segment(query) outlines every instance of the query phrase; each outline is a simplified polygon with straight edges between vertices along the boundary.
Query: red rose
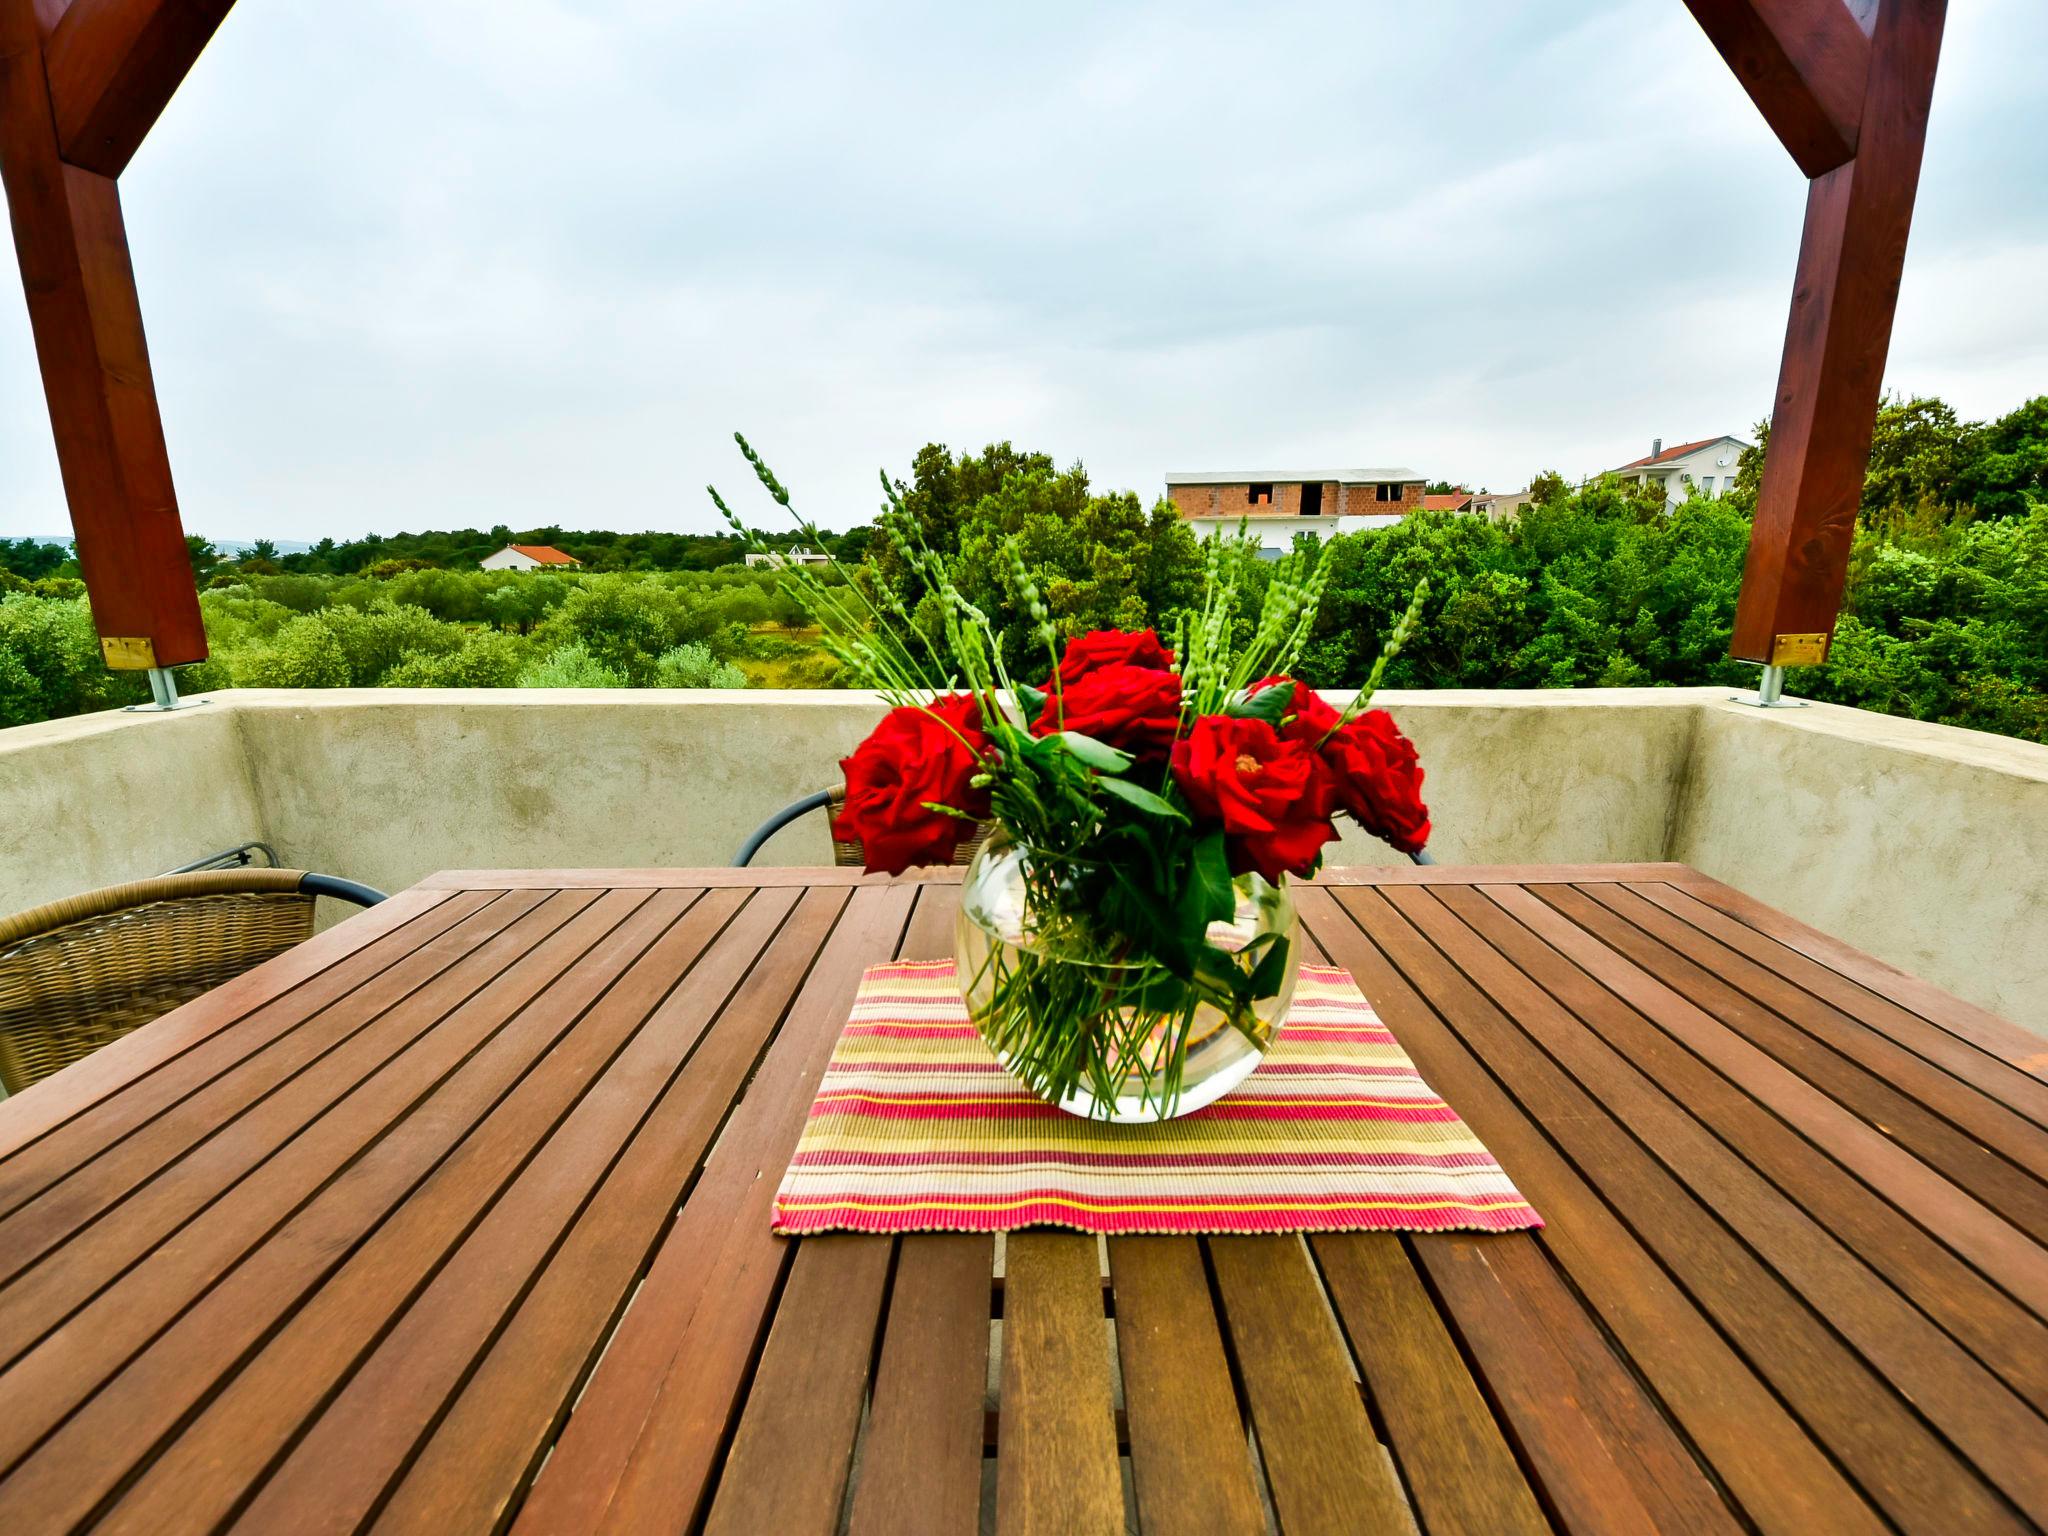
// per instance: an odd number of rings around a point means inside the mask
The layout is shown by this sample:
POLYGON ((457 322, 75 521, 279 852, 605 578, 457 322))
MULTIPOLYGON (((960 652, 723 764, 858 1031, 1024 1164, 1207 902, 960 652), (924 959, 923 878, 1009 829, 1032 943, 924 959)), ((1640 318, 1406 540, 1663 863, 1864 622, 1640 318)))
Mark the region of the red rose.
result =
POLYGON ((980 819, 989 813, 989 793, 970 784, 988 748, 974 697, 955 694, 925 705, 893 708, 850 757, 840 760, 846 783, 845 803, 831 825, 836 838, 861 842, 868 872, 900 873, 912 865, 950 863, 961 840, 971 834, 972 823, 924 809, 926 803, 945 804, 980 819))
POLYGON ((1293 717, 1280 729, 1284 738, 1304 741, 1311 746, 1316 746, 1339 720, 1339 712, 1322 699, 1311 687, 1284 676, 1269 676, 1254 683, 1247 691, 1247 697, 1255 696, 1270 686, 1291 685, 1296 690, 1284 713, 1293 717))
POLYGON ((1051 693, 1060 682, 1071 686, 1102 668, 1112 666, 1139 667, 1161 672, 1169 671, 1175 654, 1163 647, 1153 629, 1137 632, 1101 629, 1068 640, 1059 663, 1057 680, 1048 678, 1043 690, 1051 693))
POLYGON ((1199 818, 1222 824, 1233 874, 1253 870, 1273 882, 1285 871, 1304 877, 1314 873, 1322 844, 1337 837, 1329 818, 1329 788, 1324 763, 1306 743, 1283 739, 1270 725, 1260 720, 1205 716, 1197 720, 1189 736, 1174 746, 1172 764, 1175 777, 1199 818))
POLYGON ((1424 775, 1415 749, 1384 710, 1372 709, 1357 717, 1323 745, 1322 754, 1330 768, 1337 804, 1365 829, 1404 853, 1414 853, 1425 846, 1431 833, 1430 814, 1420 795, 1424 775))
POLYGON ((1182 710, 1181 680, 1177 674, 1134 665, 1112 664, 1095 669, 1079 681, 1070 681, 1062 694, 1049 697, 1033 727, 1042 736, 1064 728, 1088 735, 1141 759, 1163 759, 1168 755, 1178 731, 1182 710))

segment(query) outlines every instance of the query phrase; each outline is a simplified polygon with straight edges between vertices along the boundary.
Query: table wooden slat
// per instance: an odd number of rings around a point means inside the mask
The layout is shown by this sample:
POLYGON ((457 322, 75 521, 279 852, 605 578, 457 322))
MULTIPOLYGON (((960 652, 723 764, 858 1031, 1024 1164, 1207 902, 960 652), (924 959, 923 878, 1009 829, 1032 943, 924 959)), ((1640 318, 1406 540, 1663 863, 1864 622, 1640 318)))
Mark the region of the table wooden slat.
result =
MULTIPOLYGON (((387 1083, 373 1077, 340 1117, 315 1122, 362 1155, 294 1216, 287 1229, 263 1235, 259 1246, 103 1386, 103 1360, 119 1361, 133 1317, 122 1292, 132 1289, 145 1304, 156 1302, 156 1266, 135 1270, 0 1378, 0 1460, 11 1460, 15 1443, 47 1430, 89 1394, 96 1394, 0 1486, 0 1529, 16 1508, 92 1509, 204 1396, 221 1374, 385 1216, 555 1040, 569 1017, 521 1018, 521 1010, 546 993, 565 967, 646 901, 646 891, 587 899, 577 893, 578 915, 500 972, 392 1063, 387 1083), (391 1126, 389 1116, 438 1086, 437 1113, 412 1113, 391 1126), (80 1372, 80 1353, 95 1363, 80 1372)), ((319 1140, 300 1137, 263 1167, 283 1185, 299 1185, 301 1162, 327 1167, 333 1151, 319 1140)), ((223 1234, 223 1247, 244 1249, 264 1232, 259 1226, 223 1234)))
POLYGON ((900 1531, 961 1532, 975 1528, 982 1481, 985 1393, 988 1368, 994 1239, 978 1234, 911 1234, 901 1238, 868 1429, 861 1450, 862 1466, 851 1513, 850 1536, 879 1536, 900 1531))
MULTIPOLYGON (((2022 1529, 1991 1489, 1972 1476, 1952 1448, 1782 1279, 1589 1093, 1552 1060, 1410 923, 1384 892, 1344 893, 1394 963, 1424 984, 1445 1010, 1447 1020, 1576 1164, 1602 1168, 1602 1190, 1617 1212, 1670 1269, 1878 1504, 1909 1530, 1951 1529, 1956 1518, 1983 1522, 1983 1529, 2022 1529)), ((1694 1138, 1690 1150, 1707 1153, 1706 1138, 1694 1138)))
MULTIPOLYGON (((446 951, 438 940, 337 1003, 323 1020, 337 1040, 326 1057, 278 1093, 245 1107, 229 1135, 219 1135, 178 1157, 189 1138, 175 1131, 163 1139, 163 1163, 138 1186, 137 1197, 118 1204, 10 1283, 0 1315, 0 1362, 12 1362, 87 1299, 113 1282, 122 1300, 93 1304, 102 1318, 119 1321, 109 1332, 97 1323, 85 1329, 99 1349, 135 1348, 245 1252, 250 1242, 344 1166, 364 1142, 354 1106, 381 1100, 389 1118, 404 1114, 408 1100, 387 1090, 409 1067, 415 1045, 437 1022, 436 1006, 452 1010, 460 989, 423 993, 424 983, 463 968, 477 987, 553 918, 523 931, 514 925, 540 897, 517 892, 452 929, 446 951), (180 1240, 170 1254, 133 1282, 122 1279, 136 1261, 174 1233, 180 1240), (299 1131, 290 1157, 264 1159, 299 1131), (466 948, 471 965, 453 964, 466 948), (209 1193, 226 1190, 209 1206, 209 1193)), ((136 1085, 139 1092, 154 1088, 154 1075, 136 1085)))
MULTIPOLYGON (((541 941, 592 903, 590 895, 578 893, 554 902, 503 903, 503 942, 470 950, 459 963, 427 983, 428 995, 401 1013, 392 1009, 419 970, 379 978, 335 1009, 256 1052, 97 1156, 88 1158, 0 1222, 0 1282, 11 1278, 197 1148, 201 1154, 179 1166, 175 1184, 188 1209, 195 1209, 232 1184, 392 1054, 428 1029, 444 1011, 500 975, 508 958, 541 941)), ((465 939, 473 942, 496 923, 479 915, 465 939)), ((549 953, 566 969, 578 952, 558 946, 549 953)), ((149 1203, 151 1217, 164 1218, 169 1210, 161 1196, 149 1203)), ((535 975, 536 990, 544 989, 552 975, 535 975)))
POLYGON ((1449 1028, 1432 1005, 1373 943, 1348 904, 1353 892, 1300 891, 1296 903, 1331 959, 1351 972, 1433 1088, 1449 1100, 1546 1218, 1540 1240, 1595 1309, 1601 1326, 1618 1338, 1632 1364, 1759 1528, 1773 1533, 1880 1532, 1889 1529, 1857 1490, 1601 1197, 1598 1188, 1567 1159, 1449 1028))
MULTIPOLYGON (((1591 891, 1628 892, 1663 909, 1728 950, 1758 959, 1769 971, 2024 1114, 2037 1125, 2048 1127, 2048 1081, 1917 1015, 1882 993, 1873 991, 1714 908, 1686 890, 1666 884, 1632 882, 1591 891)), ((2048 1048, 2030 1036, 2024 1051, 2048 1069, 2048 1048)))
POLYGON ((1257 1480, 1236 1400, 1200 1247, 1194 1239, 1165 1236, 1111 1238, 1108 1247, 1115 1296, 1117 1340, 1131 1444, 1131 1460, 1138 1516, 1145 1532, 1202 1536, 1207 1533, 1263 1532, 1265 1519, 1257 1480))
MULTIPOLYGON (((1322 1234, 1311 1240, 1326 1284, 1425 1529, 1432 1531, 1494 1532, 1506 1536, 1550 1529, 1479 1388, 1397 1236, 1386 1234, 1322 1234)), ((1526 1246, 1530 1240, 1517 1238, 1512 1246, 1526 1246)))
POLYGON ((113 1525, 139 1531, 219 1516, 195 1492, 216 1483, 229 1494, 275 1457, 283 1456, 242 1518, 256 1527, 302 1532, 351 1531, 370 1513, 432 1422, 698 1037, 704 1018, 657 1008, 738 906, 721 892, 686 910, 685 892, 657 892, 613 938, 623 970, 561 1042, 291 1320, 253 1365, 223 1391, 117 1508, 113 1525), (382 1337, 366 1360, 348 1345, 364 1331, 355 1318, 367 1319, 382 1337), (458 1248, 441 1251, 438 1234, 466 1231, 458 1248))
POLYGON ((380 1514, 376 1528, 396 1531, 493 1529, 528 1481, 604 1344, 673 1209, 814 953, 831 912, 795 914, 799 892, 787 888, 757 892, 661 1007, 681 1019, 708 1019, 703 1036, 537 1281, 457 1393, 380 1514))
MULTIPOLYGON (((1924 1160, 1985 1197, 2038 1240, 2048 1240, 2048 1159, 2038 1127, 1950 1075, 1783 984, 1773 989, 1757 982, 1755 966, 1743 957, 1711 943, 1711 967, 1624 918, 1576 887, 1560 886, 1544 890, 1541 898, 1635 965, 1649 970, 1872 1123, 1881 1125, 1924 1160), (1737 984, 1744 981, 1769 996, 1760 1002, 1737 984)), ((1683 927, 1645 903, 1655 915, 1650 922, 1660 930, 1683 927)), ((1615 900, 1638 901, 1622 891, 1615 900)))
POLYGON ((1414 1240, 1416 1258, 1535 1475, 1537 1485, 1561 1528, 1574 1533, 1626 1533, 1645 1530, 1732 1533, 1742 1529, 1661 1415, 1655 1399, 1638 1386, 1536 1242, 1495 1243, 1462 1235, 1418 1234, 1414 1240), (1569 1415, 1557 1412, 1560 1401, 1573 1405, 1569 1415))
POLYGON ((1680 1101, 1663 1091, 1457 919, 1428 891, 1389 892, 1389 901, 1484 993, 1506 1019, 1569 1074, 1767 1265, 1781 1284, 1825 1314, 1868 1368, 1888 1380, 1903 1403, 1931 1408, 1957 1446, 2018 1502, 2048 1507, 2048 1426, 1972 1357, 1820 1225, 1794 1207, 1733 1149, 1715 1138, 1680 1101))
MULTIPOLYGON (((861 1421, 870 1360, 879 1337, 895 1242, 887 1236, 834 1234, 799 1241, 762 1358, 747 1389, 732 1447, 726 1455, 706 1529, 734 1533, 757 1530, 834 1532, 837 1528, 861 1421)), ((922 886, 894 958, 919 954, 944 931, 950 943, 951 918, 958 908, 957 891, 922 886)))
MULTIPOLYGON (((1993 1056, 2035 1076, 2048 1079, 2048 1040, 1851 946, 1718 881, 1688 870, 1675 884, 1683 893, 1737 920, 1765 940, 1765 948, 1784 947, 1809 958, 1868 991, 1891 1000, 1993 1056)), ((1615 870, 1616 882, 1629 885, 1648 877, 1615 870)))
POLYGON ((1282 1530, 1292 1536, 1323 1532, 1404 1532, 1413 1524, 1389 1456, 1377 1440, 1351 1371, 1351 1365, 1301 1239, 1293 1236, 1214 1237, 1207 1241, 1231 1345, 1248 1397, 1260 1454, 1282 1530))
POLYGON ((844 903, 770 1049, 709 1154, 704 1171, 656 1256, 639 1293, 520 1513, 515 1530, 673 1530, 696 1519, 735 1411, 735 1399, 765 1332, 791 1249, 769 1231, 773 1196, 864 965, 895 952, 916 888, 822 889, 804 900, 844 903))
POLYGON ((139 1532, 742 1531, 1245 1531, 1938 1533, 2048 1527, 2048 1046, 1678 864, 1341 870, 1297 892, 1303 956, 1348 967, 1404 1047, 1547 1219, 1538 1233, 1114 1239, 1105 1282, 1092 1237, 1013 1233, 1002 1281, 986 1235, 773 1237, 769 1206, 864 966, 952 952, 959 871, 865 880, 852 870, 455 871, 350 920, 0 1106, 0 1529, 139 1532), (1005 1345, 990 1386, 991 1311, 1005 1345))
MULTIPOLYGON (((0 1159, 5 1159, 117 1095, 131 1091, 138 1082, 192 1048, 238 1024, 245 1015, 348 959, 384 935, 398 932, 449 899, 452 891, 413 887, 318 934, 268 964, 245 973, 163 1017, 108 1044, 67 1069, 34 1085, 36 1093, 11 1095, 0 1118, 0 1159)), ((486 888, 471 895, 494 896, 500 892, 486 888)))
POLYGON ((1891 1135, 1887 1126, 1866 1121, 1654 975, 1608 947, 1527 891, 1485 886, 1484 893, 1534 933, 1707 1062, 1918 1222, 2038 1315, 2048 1316, 2048 1267, 2041 1263, 2041 1246, 1955 1182, 1921 1160, 1891 1135))
POLYGON ((891 1258, 891 1240, 859 1235, 828 1234, 801 1240, 760 1362, 705 1528, 709 1536, 749 1536, 756 1532, 829 1535, 837 1530, 891 1258))
POLYGON ((1003 1536, 1107 1536, 1124 1530, 1125 1515, 1096 1239, 1072 1233, 1022 1232, 1011 1234, 1006 1246, 1006 1284, 1001 1371, 1001 1411, 996 1493, 997 1530, 1003 1536))
MULTIPOLYGON (((1444 891, 1442 903, 1497 953, 1543 985, 1601 1040, 1659 1084, 1728 1145, 1736 1148, 1789 1199, 1810 1214, 2038 1408, 2048 1407, 2048 1326, 1933 1236, 1728 1080, 1476 891, 1444 891)), ((1967 1199, 1950 1188, 1948 1205, 1967 1199)))
POLYGON ((0 1215, 11 1214, 30 1198, 69 1175, 119 1141, 171 1110, 189 1110, 191 1099, 219 1077, 329 1008, 363 1017, 360 993, 395 971, 425 979, 460 956, 479 934, 496 931, 538 901, 531 893, 453 892, 404 926, 369 941, 277 997, 262 1003, 161 1065, 90 1114, 75 1116, 0 1162, 0 1215), (469 921, 493 903, 505 904, 494 918, 469 921), (439 947, 431 942, 461 926, 461 936, 439 947))

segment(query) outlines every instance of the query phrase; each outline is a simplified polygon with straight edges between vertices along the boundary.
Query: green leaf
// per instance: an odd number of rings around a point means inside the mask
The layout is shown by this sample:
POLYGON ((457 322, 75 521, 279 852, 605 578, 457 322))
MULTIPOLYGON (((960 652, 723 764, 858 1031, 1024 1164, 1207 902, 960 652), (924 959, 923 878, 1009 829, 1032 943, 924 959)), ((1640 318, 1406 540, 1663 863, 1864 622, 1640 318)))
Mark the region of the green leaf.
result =
POLYGON ((1056 737, 1076 759, 1100 773, 1114 774, 1122 772, 1133 760, 1131 756, 1092 737, 1075 731, 1062 731, 1056 737))
POLYGON ((1180 916, 1191 939, 1199 944, 1209 922, 1229 919, 1236 909, 1236 898, 1229 871, 1223 833, 1219 829, 1200 839, 1194 846, 1187 885, 1183 888, 1179 904, 1180 916))
POLYGON ((1026 722, 1036 720, 1043 711, 1050 696, 1043 690, 1023 684, 1016 684, 1013 688, 1017 703, 1023 712, 1026 722))
POLYGON ((1285 980, 1289 963, 1289 943, 1285 937, 1275 934, 1272 943, 1251 973, 1250 982, 1250 995, 1255 999, 1276 996, 1285 980))
POLYGON ((1292 706, 1298 684, 1289 682, 1271 685, 1249 695, 1242 693, 1233 694, 1224 707, 1226 715, 1233 718, 1262 720, 1276 728, 1292 706))
POLYGON ((1181 810, 1162 797, 1140 786, 1119 778, 1102 777, 1097 780, 1098 785, 1124 801, 1150 814, 1185 822, 1188 818, 1181 810))

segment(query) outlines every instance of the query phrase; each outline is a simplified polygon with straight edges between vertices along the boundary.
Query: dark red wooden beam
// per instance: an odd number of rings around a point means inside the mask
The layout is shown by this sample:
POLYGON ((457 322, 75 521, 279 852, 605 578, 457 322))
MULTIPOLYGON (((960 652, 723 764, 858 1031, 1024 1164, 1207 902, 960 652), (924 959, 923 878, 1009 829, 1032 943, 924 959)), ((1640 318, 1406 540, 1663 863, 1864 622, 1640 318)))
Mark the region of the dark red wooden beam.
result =
POLYGON ((114 178, 121 174, 231 7, 233 0, 72 0, 48 38, 45 53, 61 155, 70 164, 114 178))
POLYGON ((1844 164, 1856 155, 1871 53, 1871 41, 1843 0, 1686 0, 1687 6, 1805 175, 1812 178, 1844 164))
POLYGON ((1856 159, 1812 181, 1766 461, 1730 649, 1735 657, 1787 666, 1823 660, 1841 603, 1916 194, 1932 90, 1945 18, 1946 0, 1879 0, 1856 159))
POLYGON ((63 162, 44 64, 38 0, 0 0, 0 169, 82 572, 109 665, 125 670, 203 660, 207 649, 168 462, 116 185, 111 178, 63 162))

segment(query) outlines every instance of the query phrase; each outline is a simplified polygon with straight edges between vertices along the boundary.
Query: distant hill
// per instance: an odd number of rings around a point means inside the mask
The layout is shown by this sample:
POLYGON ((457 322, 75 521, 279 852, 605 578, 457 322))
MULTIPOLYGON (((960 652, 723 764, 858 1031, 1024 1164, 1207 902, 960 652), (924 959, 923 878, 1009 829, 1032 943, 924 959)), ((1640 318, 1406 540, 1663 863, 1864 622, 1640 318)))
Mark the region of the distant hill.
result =
MULTIPOLYGON (((214 547, 222 556, 239 557, 247 553, 253 546, 253 541, 214 540, 214 547)), ((23 536, 37 543, 70 547, 73 542, 73 535, 30 534, 23 536)), ((313 548, 309 542, 281 540, 272 541, 279 553, 305 553, 313 548)))

